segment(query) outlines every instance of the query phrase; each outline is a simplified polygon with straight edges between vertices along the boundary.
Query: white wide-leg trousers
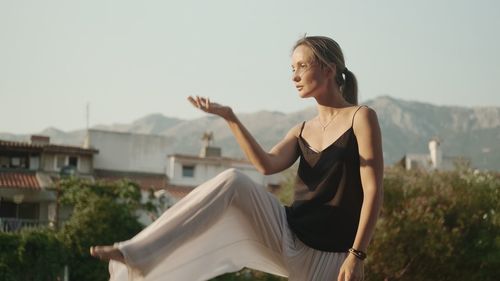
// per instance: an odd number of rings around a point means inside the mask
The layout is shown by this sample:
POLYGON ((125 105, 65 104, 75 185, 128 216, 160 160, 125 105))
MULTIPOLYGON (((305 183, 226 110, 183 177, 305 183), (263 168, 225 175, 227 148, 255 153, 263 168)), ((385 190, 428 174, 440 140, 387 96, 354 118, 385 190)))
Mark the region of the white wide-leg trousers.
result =
POLYGON ((332 281, 337 279, 339 269, 347 254, 318 251, 307 246, 297 239, 287 224, 285 210, 276 197, 242 173, 234 169, 229 169, 199 186, 165 212, 157 220, 131 239, 116 244, 125 257, 126 265, 112 260, 109 265, 111 281, 204 281, 225 273, 234 272, 246 267, 282 276, 287 276, 292 281, 332 281))

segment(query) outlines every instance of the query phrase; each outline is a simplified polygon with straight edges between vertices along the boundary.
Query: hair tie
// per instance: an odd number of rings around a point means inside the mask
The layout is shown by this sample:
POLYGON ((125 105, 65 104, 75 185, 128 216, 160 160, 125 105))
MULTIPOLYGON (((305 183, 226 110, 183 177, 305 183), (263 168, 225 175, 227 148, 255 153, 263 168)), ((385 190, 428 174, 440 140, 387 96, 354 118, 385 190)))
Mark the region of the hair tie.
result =
POLYGON ((348 70, 349 71, 347 67, 345 67, 343 71, 344 74, 347 74, 348 70))

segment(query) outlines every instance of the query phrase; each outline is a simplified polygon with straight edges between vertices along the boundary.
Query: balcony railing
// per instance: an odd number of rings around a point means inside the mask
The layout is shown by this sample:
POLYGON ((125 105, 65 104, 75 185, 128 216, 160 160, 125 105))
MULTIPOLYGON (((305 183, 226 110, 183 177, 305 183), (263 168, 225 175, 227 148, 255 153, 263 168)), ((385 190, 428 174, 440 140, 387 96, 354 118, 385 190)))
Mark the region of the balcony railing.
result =
POLYGON ((33 219, 28 219, 6 218, 1 218, 0 216, 0 232, 16 232, 21 230, 22 229, 28 229, 33 228, 44 227, 49 225, 49 221, 45 221, 33 219))

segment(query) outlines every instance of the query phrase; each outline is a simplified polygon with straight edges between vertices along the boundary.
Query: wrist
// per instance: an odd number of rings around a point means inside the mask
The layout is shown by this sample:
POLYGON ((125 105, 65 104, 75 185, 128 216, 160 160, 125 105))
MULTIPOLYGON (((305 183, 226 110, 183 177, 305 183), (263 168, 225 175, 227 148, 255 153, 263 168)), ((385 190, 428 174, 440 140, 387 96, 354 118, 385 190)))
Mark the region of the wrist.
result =
POLYGON ((367 256, 366 253, 360 250, 358 250, 354 248, 350 248, 348 251, 349 254, 353 256, 357 259, 363 261, 365 260, 367 256))
POLYGON ((227 113, 222 116, 223 118, 224 119, 229 122, 235 122, 237 120, 236 116, 231 108, 230 107, 227 111, 227 113))

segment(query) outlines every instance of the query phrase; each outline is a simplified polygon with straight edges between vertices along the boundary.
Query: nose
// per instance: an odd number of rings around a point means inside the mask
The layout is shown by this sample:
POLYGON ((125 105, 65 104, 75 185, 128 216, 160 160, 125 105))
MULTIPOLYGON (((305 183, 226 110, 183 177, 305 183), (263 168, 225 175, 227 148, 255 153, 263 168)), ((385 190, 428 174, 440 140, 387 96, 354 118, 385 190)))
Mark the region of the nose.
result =
POLYGON ((298 72, 296 71, 292 73, 292 81, 297 82, 299 82, 301 78, 298 72))

